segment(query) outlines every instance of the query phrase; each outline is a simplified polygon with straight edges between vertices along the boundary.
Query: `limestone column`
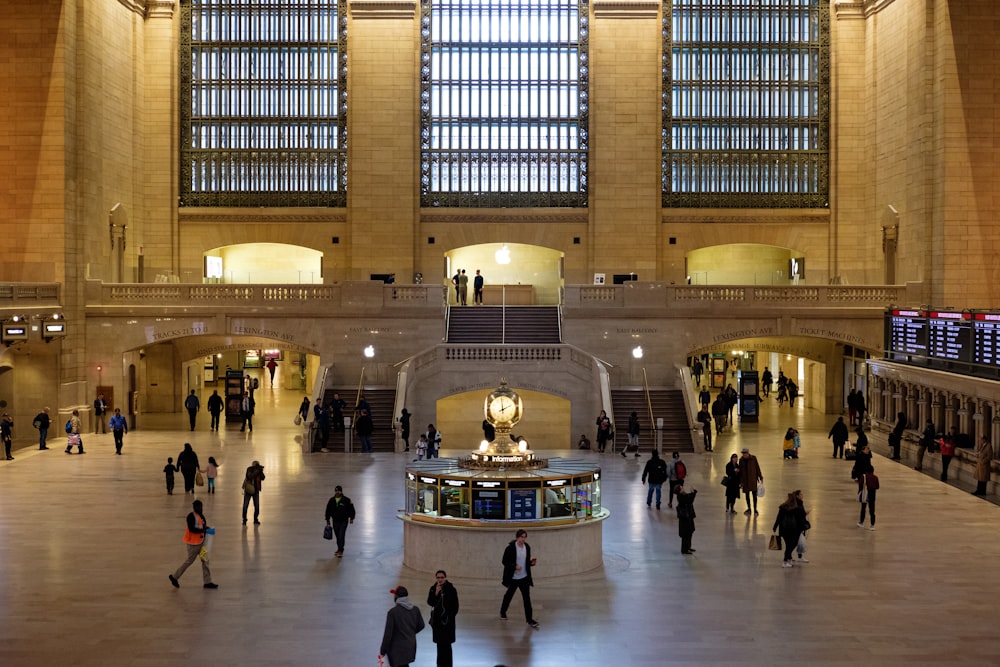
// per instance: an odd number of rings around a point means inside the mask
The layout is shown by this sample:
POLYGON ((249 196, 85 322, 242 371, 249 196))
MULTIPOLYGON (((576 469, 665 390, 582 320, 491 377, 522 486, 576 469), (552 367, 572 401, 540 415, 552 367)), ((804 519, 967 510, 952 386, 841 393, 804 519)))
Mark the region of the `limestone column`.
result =
POLYGON ((435 252, 423 265, 440 266, 443 247, 428 246, 419 229, 419 202, 420 66, 419 5, 413 0, 351 0, 348 123, 350 134, 348 145, 348 203, 347 220, 349 244, 347 260, 350 280, 368 280, 370 272, 396 272, 402 282, 409 282, 414 272, 414 256, 422 249, 435 252))
POLYGON ((916 425, 920 424, 917 413, 917 396, 913 393, 921 390, 915 385, 908 386, 905 404, 906 405, 905 410, 908 422, 907 427, 912 429, 916 425))
MULTIPOLYGON (((177 205, 179 190, 178 174, 179 154, 179 74, 178 54, 179 17, 176 13, 177 3, 173 0, 148 0, 144 32, 144 57, 141 70, 145 93, 142 114, 142 145, 138 148, 144 155, 142 204, 132 222, 135 226, 135 243, 138 248, 139 280, 151 283, 159 272, 180 275, 179 256, 180 239, 177 205)), ((130 226, 129 235, 134 235, 130 226)))
MULTIPOLYGON (((661 175, 662 81, 662 27, 659 15, 661 3, 649 0, 622 2, 611 0, 594 0, 590 40, 590 120, 589 214, 590 218, 589 261, 595 271, 611 273, 635 272, 641 281, 663 279, 657 248, 667 248, 662 241, 661 175)), ((678 267, 670 272, 679 283, 683 278, 683 267, 678 267)))

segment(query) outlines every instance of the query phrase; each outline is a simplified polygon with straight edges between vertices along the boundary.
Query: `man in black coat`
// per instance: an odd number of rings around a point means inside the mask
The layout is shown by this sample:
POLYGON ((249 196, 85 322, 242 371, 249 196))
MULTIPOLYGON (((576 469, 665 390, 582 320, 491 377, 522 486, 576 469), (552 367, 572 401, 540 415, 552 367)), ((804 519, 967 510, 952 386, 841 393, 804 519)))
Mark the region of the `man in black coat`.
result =
POLYGON ((841 415, 829 431, 828 438, 832 438, 833 444, 833 458, 838 458, 838 450, 840 459, 844 457, 844 448, 845 444, 849 439, 849 431, 847 426, 844 421, 841 415))
POLYGON ((668 471, 666 462, 659 456, 658 452, 654 449, 644 468, 641 479, 644 485, 648 477, 649 486, 646 501, 647 507, 651 507, 652 497, 655 489, 656 499, 656 509, 660 510, 661 502, 662 484, 668 480, 668 471))
POLYGON ((524 607, 526 621, 530 627, 538 629, 539 624, 533 617, 530 596, 530 588, 533 584, 530 568, 536 564, 536 559, 531 556, 531 547, 526 543, 527 531, 519 528, 516 533, 516 539, 508 544, 502 557, 503 573, 502 583, 507 589, 504 595, 500 611, 500 620, 507 620, 507 611, 516 591, 521 590, 524 607))
POLYGON ((338 557, 343 557, 346 532, 348 524, 353 524, 356 515, 355 508, 350 498, 343 495, 341 485, 336 485, 334 496, 330 498, 326 507, 325 516, 327 524, 332 526, 336 538, 338 551, 334 554, 338 557))

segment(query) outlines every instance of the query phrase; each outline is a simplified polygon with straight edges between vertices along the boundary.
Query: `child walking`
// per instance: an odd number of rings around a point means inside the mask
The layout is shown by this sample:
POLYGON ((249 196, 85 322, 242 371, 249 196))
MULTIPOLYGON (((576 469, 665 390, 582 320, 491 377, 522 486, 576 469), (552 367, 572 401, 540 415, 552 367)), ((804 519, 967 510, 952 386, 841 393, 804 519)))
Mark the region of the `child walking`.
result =
POLYGON ((206 472, 206 476, 208 481, 207 486, 207 494, 215 494, 215 482, 218 472, 219 465, 213 457, 209 457, 206 472))
POLYGON ((416 442, 417 458, 413 461, 422 461, 427 453, 429 443, 426 434, 421 434, 417 443, 416 442))
POLYGON ((166 487, 168 495, 172 495, 174 484, 174 473, 176 470, 172 457, 168 457, 167 463, 163 469, 165 475, 166 487))

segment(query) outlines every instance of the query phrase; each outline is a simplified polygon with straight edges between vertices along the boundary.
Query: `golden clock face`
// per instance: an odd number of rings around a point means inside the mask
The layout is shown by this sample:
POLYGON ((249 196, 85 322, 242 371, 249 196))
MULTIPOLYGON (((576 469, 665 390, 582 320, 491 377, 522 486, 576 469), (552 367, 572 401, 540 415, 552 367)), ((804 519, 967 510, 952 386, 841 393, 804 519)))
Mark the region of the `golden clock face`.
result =
POLYGON ((516 405, 510 397, 506 396, 497 396, 489 403, 489 413, 493 420, 499 422, 508 422, 513 420, 516 410, 516 405))

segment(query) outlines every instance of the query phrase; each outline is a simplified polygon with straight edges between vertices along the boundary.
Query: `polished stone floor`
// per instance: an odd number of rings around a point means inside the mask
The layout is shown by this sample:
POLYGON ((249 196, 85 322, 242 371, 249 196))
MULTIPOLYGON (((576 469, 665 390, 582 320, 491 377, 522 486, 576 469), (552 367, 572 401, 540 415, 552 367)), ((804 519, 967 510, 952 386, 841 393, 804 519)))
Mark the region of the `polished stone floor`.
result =
MULTIPOLYGON (((405 455, 303 454, 292 418, 302 393, 261 389, 255 433, 209 432, 204 418, 195 433, 188 432, 183 415, 160 420, 164 428, 130 433, 122 456, 115 456, 111 435, 85 436, 86 456, 64 455, 58 434, 50 451, 22 449, 0 467, 0 665, 293 665, 374 666, 392 586, 406 584, 421 604, 433 576, 402 567, 402 524, 398 522, 405 455), (203 590, 197 565, 173 589, 166 577, 185 557, 181 536, 191 497, 165 494, 162 465, 190 441, 204 463, 212 455, 222 463, 217 495, 201 497, 209 521, 217 530, 211 565, 219 590, 203 590), (321 536, 325 503, 339 483, 359 508, 342 560, 321 536), (241 527, 241 473, 254 457, 266 466, 260 526, 241 527)), ((715 453, 684 457, 698 490, 695 555, 681 556, 674 513, 647 509, 639 479, 643 459, 604 454, 604 503, 613 514, 604 525, 603 568, 572 577, 546 578, 545 563, 559 553, 539 553, 533 598, 541 629, 527 628, 516 599, 508 622, 498 621, 500 557, 506 538, 497 541, 497 576, 489 580, 453 580, 461 597, 455 665, 529 667, 689 664, 996 664, 1000 658, 997 620, 1000 507, 876 455, 880 484, 877 531, 856 528, 858 506, 847 462, 831 459, 827 431, 834 418, 805 409, 765 403, 760 424, 739 426, 719 439, 715 453), (785 570, 765 545, 779 503, 793 489, 803 489, 811 521, 809 564, 785 570), (759 456, 768 490, 758 518, 723 514, 722 469, 730 454, 745 445, 759 456), (788 425, 798 426, 804 442, 800 461, 781 460, 781 436, 788 425)), ((429 629, 420 634, 416 665, 435 665, 435 651, 429 629)), ((885 453, 884 440, 873 437, 877 453, 885 453)), ((450 565, 428 562, 428 571, 450 565)))

